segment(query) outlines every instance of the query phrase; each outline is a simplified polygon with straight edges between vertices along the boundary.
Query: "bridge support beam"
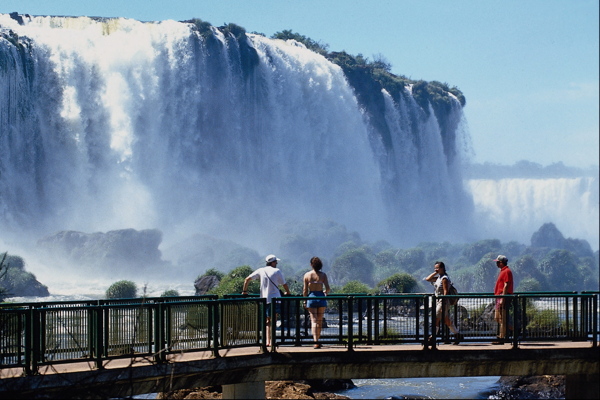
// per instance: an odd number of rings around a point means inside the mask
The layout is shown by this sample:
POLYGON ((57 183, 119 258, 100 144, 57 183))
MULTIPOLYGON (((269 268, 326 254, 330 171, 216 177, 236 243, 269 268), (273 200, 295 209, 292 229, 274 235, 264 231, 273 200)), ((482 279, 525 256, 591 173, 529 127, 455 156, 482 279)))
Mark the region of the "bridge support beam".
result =
POLYGON ((265 381, 260 382, 253 382, 234 384, 226 385, 222 385, 222 399, 266 399, 265 385, 265 381))
POLYGON ((596 399, 600 398, 600 385, 597 375, 583 374, 575 374, 571 375, 566 375, 565 390, 565 399, 596 399))

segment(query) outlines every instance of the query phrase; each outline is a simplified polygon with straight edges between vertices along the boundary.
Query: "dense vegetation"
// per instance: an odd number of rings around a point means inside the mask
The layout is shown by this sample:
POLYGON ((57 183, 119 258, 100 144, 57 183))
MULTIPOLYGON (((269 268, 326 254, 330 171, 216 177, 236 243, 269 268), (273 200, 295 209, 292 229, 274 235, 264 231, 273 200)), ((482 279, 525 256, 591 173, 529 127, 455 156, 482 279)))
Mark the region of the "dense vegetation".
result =
MULTIPOLYGON (((302 291, 302 278, 308 267, 309 255, 317 255, 325 262, 324 270, 328 275, 334 291, 338 293, 403 293, 430 292, 433 288, 422 279, 433 271, 435 261, 444 261, 451 279, 460 292, 491 293, 498 273, 498 268, 493 260, 500 254, 506 255, 515 278, 515 291, 520 292, 545 291, 570 291, 599 290, 598 251, 594 252, 586 241, 577 239, 565 239, 552 223, 545 224, 533 235, 530 246, 514 242, 503 243, 495 238, 465 244, 437 243, 422 243, 413 248, 403 249, 394 247, 386 242, 368 243, 361 241, 356 233, 345 233, 344 228, 330 222, 320 225, 306 225, 304 235, 298 225, 283 241, 282 258, 279 264, 287 280, 293 294, 300 295, 302 291), (337 240, 338 244, 333 253, 329 253, 324 246, 331 246, 337 240), (315 254, 307 253, 307 249, 315 249, 315 254)), ((212 269, 200 276, 212 275, 218 277, 221 283, 209 292, 220 295, 240 292, 245 277, 254 269, 245 264, 226 273, 212 269)), ((254 282, 249 289, 249 293, 258 293, 258 285, 254 282)))
POLYGON ((6 252, 0 255, 0 301, 3 301, 6 297, 19 296, 48 296, 49 292, 46 286, 37 281, 35 275, 25 270, 25 262, 22 257, 9 254, 6 252))

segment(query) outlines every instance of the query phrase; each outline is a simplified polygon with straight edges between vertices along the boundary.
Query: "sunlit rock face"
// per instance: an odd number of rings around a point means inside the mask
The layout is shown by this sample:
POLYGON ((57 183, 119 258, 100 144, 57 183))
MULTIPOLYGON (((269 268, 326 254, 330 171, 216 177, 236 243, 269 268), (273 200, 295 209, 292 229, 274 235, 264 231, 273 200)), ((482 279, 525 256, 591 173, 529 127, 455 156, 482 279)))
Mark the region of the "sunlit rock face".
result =
POLYGON ((366 237, 403 244, 474 237, 472 199, 464 190, 461 168, 465 138, 461 103, 452 96, 442 109, 414 97, 411 85, 394 94, 366 82, 359 76, 347 76, 340 67, 294 41, 271 40, 259 35, 233 33, 215 28, 202 32, 192 23, 169 21, 146 23, 133 20, 19 16, 23 20, 0 14, 0 218, 3 234, 26 235, 37 238, 59 231, 100 232, 123 229, 161 229, 165 240, 172 243, 199 232, 258 247, 272 242, 272 227, 295 220, 333 220, 366 237))

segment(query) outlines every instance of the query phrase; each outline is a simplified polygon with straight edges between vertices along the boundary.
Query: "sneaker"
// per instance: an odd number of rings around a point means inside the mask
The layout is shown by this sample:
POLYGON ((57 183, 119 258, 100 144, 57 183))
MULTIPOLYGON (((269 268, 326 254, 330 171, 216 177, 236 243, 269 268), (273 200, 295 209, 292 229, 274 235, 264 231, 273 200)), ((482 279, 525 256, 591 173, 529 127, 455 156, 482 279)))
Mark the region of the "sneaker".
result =
POLYGON ((505 344, 505 339, 501 338, 498 337, 498 338, 490 344, 495 345, 501 345, 505 344))
POLYGON ((458 333, 454 335, 454 340, 453 344, 456 345, 458 345, 463 339, 464 341, 464 335, 460 334, 462 333, 458 333))

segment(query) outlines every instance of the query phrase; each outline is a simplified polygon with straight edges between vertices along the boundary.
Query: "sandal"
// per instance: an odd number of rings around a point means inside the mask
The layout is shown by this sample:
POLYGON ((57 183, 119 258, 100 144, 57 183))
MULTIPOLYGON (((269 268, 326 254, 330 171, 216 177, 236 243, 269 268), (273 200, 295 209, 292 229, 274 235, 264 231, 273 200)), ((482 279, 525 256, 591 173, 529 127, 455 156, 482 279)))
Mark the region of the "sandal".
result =
POLYGON ((322 347, 322 345, 320 344, 315 344, 314 347, 314 349, 321 349, 322 347))

